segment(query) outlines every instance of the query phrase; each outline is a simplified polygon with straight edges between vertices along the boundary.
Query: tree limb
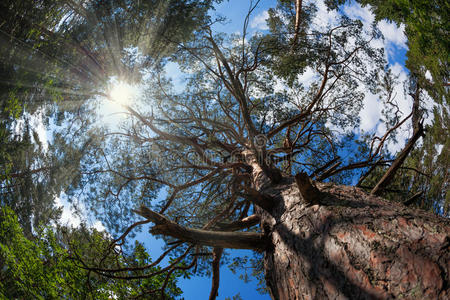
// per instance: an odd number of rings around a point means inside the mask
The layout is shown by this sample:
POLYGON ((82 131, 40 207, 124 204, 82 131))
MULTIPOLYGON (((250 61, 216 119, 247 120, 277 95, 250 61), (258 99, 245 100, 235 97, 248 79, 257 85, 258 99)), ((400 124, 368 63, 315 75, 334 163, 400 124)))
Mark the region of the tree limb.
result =
POLYGON ((296 183, 303 198, 309 205, 319 204, 320 194, 321 193, 313 183, 306 173, 302 172, 298 173, 295 177, 296 183))
POLYGON ((197 229, 183 227, 171 221, 164 216, 151 210, 145 206, 141 206, 139 210, 132 210, 134 212, 156 224, 151 228, 150 232, 154 234, 160 234, 169 236, 188 242, 195 244, 216 247, 240 249, 249 249, 257 251, 264 251, 268 242, 263 234, 250 232, 234 232, 212 231, 197 229))
POLYGON ((406 206, 410 206, 412 204, 423 195, 423 191, 420 191, 418 192, 411 197, 402 203, 406 206))
POLYGON ((294 36, 292 44, 293 44, 293 47, 295 47, 297 43, 300 29, 300 19, 302 11, 302 0, 296 0, 295 5, 296 12, 295 21, 294 36))

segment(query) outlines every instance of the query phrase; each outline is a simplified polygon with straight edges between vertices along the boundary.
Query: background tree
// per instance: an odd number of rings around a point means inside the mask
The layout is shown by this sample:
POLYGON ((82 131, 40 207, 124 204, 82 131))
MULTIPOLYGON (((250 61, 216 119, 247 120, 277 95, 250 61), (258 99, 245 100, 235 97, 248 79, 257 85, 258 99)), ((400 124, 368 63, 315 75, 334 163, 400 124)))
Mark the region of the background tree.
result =
MULTIPOLYGON (((0 50, 0 204, 5 210, 8 205, 13 208, 28 240, 24 238, 16 223, 10 223, 2 234, 5 239, 2 265, 9 267, 2 278, 12 279, 3 281, 2 291, 5 297, 31 297, 56 298, 62 296, 82 297, 88 294, 89 281, 82 278, 88 273, 74 263, 46 267, 45 261, 41 259, 40 252, 67 252, 67 244, 62 249, 52 234, 53 228, 43 235, 37 231, 40 225, 58 221, 62 210, 56 206, 55 199, 71 185, 76 186, 80 178, 80 159, 96 139, 65 135, 68 131, 75 128, 81 133, 87 133, 86 128, 91 129, 95 108, 92 102, 92 92, 107 88, 107 84, 111 77, 125 77, 130 81, 139 79, 140 75, 138 69, 144 66, 161 64, 164 58, 173 51, 166 39, 185 41, 191 38, 194 29, 210 20, 207 12, 213 1, 65 1, 44 0, 40 1, 2 1, 0 5, 0 38, 2 46, 0 50), (137 47, 145 57, 138 66, 136 61, 130 60, 131 47, 137 47), (20 265, 13 267, 12 263, 18 254, 24 255, 20 265), (56 274, 60 272, 73 272, 74 277, 68 276, 60 280, 56 274), (32 270, 28 273, 21 272, 30 265, 32 270), (51 240, 51 245, 42 245, 46 239, 51 240), (10 228, 15 236, 5 235, 10 228), (40 281, 42 288, 35 286, 40 281), (22 279, 26 284, 20 285, 22 279)), ((119 280, 96 279, 95 288, 108 290, 94 292, 95 297, 108 297, 111 290, 122 297, 136 296, 145 289, 159 289, 163 286, 169 288, 168 295, 173 297, 181 292, 175 285, 174 276, 179 276, 183 272, 176 272, 164 282, 158 277, 121 284, 119 280)), ((126 262, 121 262, 114 267, 138 266, 150 263, 150 259, 141 246, 137 245, 130 256, 115 255, 126 262)), ((97 239, 98 245, 107 246, 105 238, 85 230, 77 234, 82 237, 97 239)), ((86 240, 81 246, 86 248, 88 244, 86 240)), ((82 253, 84 260, 89 257, 82 253)), ((146 273, 138 270, 142 276, 146 273)))
POLYGON ((169 38, 178 41, 191 39, 191 31, 210 20, 207 12, 213 1, 157 1, 145 3, 132 1, 42 1, 3 1, 0 8, 0 37, 4 46, 0 51, 1 74, 0 85, 1 122, 0 135, 2 140, 0 161, 2 165, 1 183, 2 205, 8 205, 14 209, 23 223, 27 236, 32 233, 32 219, 35 227, 41 222, 45 223, 58 218, 58 211, 54 205, 55 198, 71 184, 76 185, 79 161, 87 144, 74 145, 67 141, 67 136, 61 133, 42 141, 41 134, 50 135, 60 124, 70 124, 80 130, 89 126, 93 120, 94 108, 92 104, 84 105, 93 93, 106 86, 111 77, 125 78, 130 81, 139 77, 139 67, 160 63, 165 56, 174 50, 165 40, 169 38), (140 64, 130 58, 131 47, 138 47, 144 57, 140 64), (44 132, 50 126, 50 132, 44 132))
MULTIPOLYGON (((108 248, 112 241, 105 233, 83 227, 76 229, 64 227, 52 228, 40 228, 34 239, 30 240, 24 235, 17 218, 13 211, 7 207, 2 207, 0 214, 0 260, 1 272, 0 295, 5 299, 16 298, 55 299, 66 297, 74 299, 88 298, 103 299, 109 299, 114 296, 123 299, 138 296, 148 289, 159 289, 164 283, 168 298, 173 299, 182 292, 176 285, 176 276, 181 274, 173 274, 165 284, 164 278, 156 276, 146 280, 131 280, 125 281, 97 276, 77 265, 73 257, 82 257, 90 262, 99 260, 99 253, 108 248)), ((113 267, 134 268, 138 269, 151 263, 151 260, 142 245, 137 242, 128 256, 116 248, 113 255, 102 257, 102 265, 113 267)), ((184 272, 185 277, 189 273, 184 272)), ((155 271, 159 270, 156 266, 155 271)))

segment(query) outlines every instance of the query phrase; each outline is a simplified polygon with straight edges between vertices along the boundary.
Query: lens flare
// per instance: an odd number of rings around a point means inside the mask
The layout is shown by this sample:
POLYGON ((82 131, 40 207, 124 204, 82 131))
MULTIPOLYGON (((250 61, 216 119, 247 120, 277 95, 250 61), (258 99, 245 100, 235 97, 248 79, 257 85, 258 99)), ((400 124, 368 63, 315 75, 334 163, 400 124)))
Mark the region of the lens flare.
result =
POLYGON ((117 82, 119 83, 114 84, 109 94, 112 100, 116 103, 126 105, 124 104, 129 104, 135 96, 136 92, 135 88, 132 86, 126 83, 122 82, 117 82))

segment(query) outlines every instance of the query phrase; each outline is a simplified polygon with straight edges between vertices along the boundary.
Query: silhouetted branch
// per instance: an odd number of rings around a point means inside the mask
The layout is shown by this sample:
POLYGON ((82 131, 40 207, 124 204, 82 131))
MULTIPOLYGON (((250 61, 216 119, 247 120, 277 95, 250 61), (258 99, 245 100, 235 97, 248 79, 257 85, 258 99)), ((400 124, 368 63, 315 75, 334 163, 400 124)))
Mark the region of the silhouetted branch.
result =
POLYGON ((420 191, 418 192, 411 197, 402 203, 406 206, 410 206, 412 204, 423 195, 423 191, 420 191))

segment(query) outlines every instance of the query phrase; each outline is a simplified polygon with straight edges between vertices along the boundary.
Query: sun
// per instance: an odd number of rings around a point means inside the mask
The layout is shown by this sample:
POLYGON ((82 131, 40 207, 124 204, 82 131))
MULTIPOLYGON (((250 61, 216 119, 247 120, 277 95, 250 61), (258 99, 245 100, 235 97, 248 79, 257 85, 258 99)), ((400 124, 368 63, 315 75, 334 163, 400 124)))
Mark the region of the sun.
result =
POLYGON ((125 81, 120 81, 115 78, 111 78, 107 86, 106 90, 102 96, 99 107, 98 106, 99 121, 108 126, 114 128, 128 117, 128 113, 127 112, 129 107, 133 106, 141 97, 142 89, 140 85, 132 85, 125 81))
POLYGON ((126 105, 130 103, 136 95, 136 88, 129 84, 124 82, 117 82, 112 85, 111 91, 110 89, 109 95, 112 100, 118 104, 126 105))

